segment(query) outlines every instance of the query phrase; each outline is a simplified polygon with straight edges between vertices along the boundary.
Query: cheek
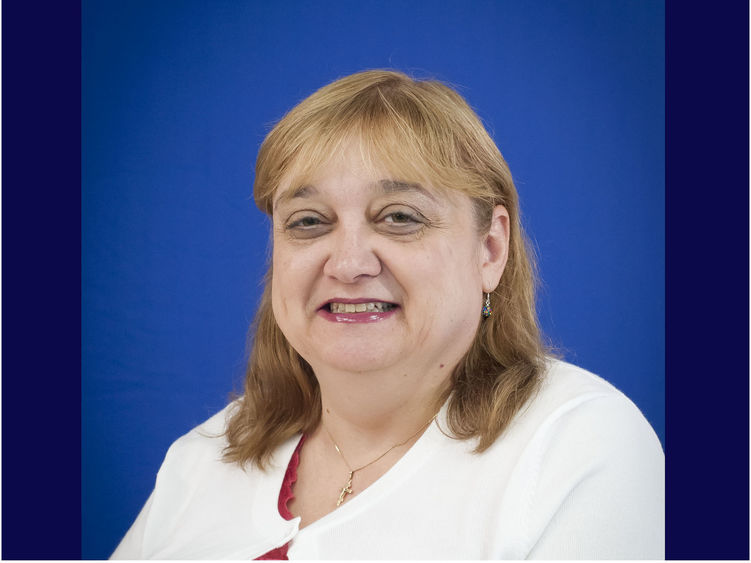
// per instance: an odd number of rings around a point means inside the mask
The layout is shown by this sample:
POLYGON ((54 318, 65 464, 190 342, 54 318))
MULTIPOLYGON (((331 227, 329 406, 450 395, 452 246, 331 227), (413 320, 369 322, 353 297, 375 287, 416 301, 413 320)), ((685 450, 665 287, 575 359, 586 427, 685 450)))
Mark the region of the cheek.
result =
POLYGON ((272 252, 272 266, 273 270, 272 285, 272 308, 275 316, 280 326, 284 325, 288 310, 287 305, 288 300, 290 279, 289 274, 289 257, 282 249, 281 245, 275 243, 272 252))
MULTIPOLYGON (((476 245, 467 243, 459 244, 455 241, 450 241, 411 258, 410 262, 412 270, 418 274, 429 286, 445 292, 452 291, 459 291, 463 293, 471 293, 475 287, 481 284, 481 274, 479 250, 476 245)), ((457 294, 451 297, 459 297, 457 294)))
POLYGON ((280 287, 283 282, 281 271, 283 271, 274 261, 274 273, 271 282, 271 298, 272 310, 275 318, 280 327, 284 324, 284 319, 286 315, 286 307, 283 307, 284 300, 281 297, 281 292, 280 287))
POLYGON ((412 249, 403 255, 397 263, 392 261, 390 265, 397 280, 404 289, 409 302, 420 311, 420 316, 427 325, 432 325, 437 315, 445 319, 447 315, 455 322, 463 322, 465 313, 474 309, 481 310, 480 295, 482 284, 481 271, 477 245, 455 239, 451 239, 439 244, 427 245, 417 251, 412 249))
POLYGON ((272 255, 273 278, 272 283, 272 304, 275 314, 287 314, 290 304, 305 300, 310 294, 314 285, 317 272, 320 270, 316 252, 307 247, 298 248, 283 241, 274 244, 272 255))

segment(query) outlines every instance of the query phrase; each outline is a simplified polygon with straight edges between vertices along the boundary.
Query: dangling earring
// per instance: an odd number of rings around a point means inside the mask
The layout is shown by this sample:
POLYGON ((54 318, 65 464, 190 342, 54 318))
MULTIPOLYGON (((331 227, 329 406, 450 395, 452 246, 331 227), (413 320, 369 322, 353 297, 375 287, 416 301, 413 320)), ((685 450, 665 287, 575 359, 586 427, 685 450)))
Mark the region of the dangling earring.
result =
POLYGON ((490 302, 490 294, 486 292, 485 297, 485 301, 484 305, 482 309, 482 315, 483 319, 487 319, 491 316, 493 311, 490 302))

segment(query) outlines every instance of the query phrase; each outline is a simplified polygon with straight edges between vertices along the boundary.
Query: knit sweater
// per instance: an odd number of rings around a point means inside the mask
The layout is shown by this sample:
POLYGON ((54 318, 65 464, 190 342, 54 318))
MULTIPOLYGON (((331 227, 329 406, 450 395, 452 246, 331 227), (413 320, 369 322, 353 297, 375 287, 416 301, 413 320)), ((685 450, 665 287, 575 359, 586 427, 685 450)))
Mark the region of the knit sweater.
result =
POLYGON ((447 437, 446 407, 408 452, 375 483, 326 516, 300 530, 298 518, 284 520, 276 507, 286 469, 300 437, 292 438, 278 448, 267 471, 220 461, 226 441, 222 434, 231 405, 172 444, 156 479, 154 491, 112 557, 126 559, 252 559, 290 541, 289 559, 664 559, 664 455, 656 435, 636 406, 619 391, 599 377, 567 363, 551 360, 539 392, 524 406, 501 436, 481 455, 472 451, 477 441, 447 437))

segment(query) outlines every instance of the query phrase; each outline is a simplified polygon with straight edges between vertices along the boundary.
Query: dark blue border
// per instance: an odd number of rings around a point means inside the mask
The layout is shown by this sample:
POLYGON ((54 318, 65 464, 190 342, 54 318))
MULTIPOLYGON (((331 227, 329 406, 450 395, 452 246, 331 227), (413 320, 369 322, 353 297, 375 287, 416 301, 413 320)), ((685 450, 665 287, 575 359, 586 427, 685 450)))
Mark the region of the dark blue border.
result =
POLYGON ((3 2, 2 11, 2 329, 2 559, 79 559, 81 551, 80 451, 80 6, 74 2, 27 2, 19 0, 3 2))
POLYGON ((748 83, 749 5, 745 2, 728 2, 712 5, 668 0, 666 13, 667 173, 666 365, 667 557, 671 559, 749 559, 749 389, 748 270, 749 266, 748 83))

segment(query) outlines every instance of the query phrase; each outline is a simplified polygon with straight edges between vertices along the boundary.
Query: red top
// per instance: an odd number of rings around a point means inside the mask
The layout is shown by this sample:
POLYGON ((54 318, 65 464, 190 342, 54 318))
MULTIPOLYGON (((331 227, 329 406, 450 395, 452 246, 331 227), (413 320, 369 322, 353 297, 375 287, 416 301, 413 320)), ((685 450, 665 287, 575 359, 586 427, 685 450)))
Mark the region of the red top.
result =
MULTIPOLYGON (((305 440, 304 434, 298 444, 293 454, 285 474, 278 500, 278 509, 281 516, 287 520, 291 520, 293 516, 289 510, 288 504, 294 497, 292 489, 297 479, 297 470, 299 463, 299 457, 302 446, 305 440)), ((254 560, 288 560, 287 552, 289 546, 289 542, 281 546, 273 549, 265 554, 258 557, 254 560)))

